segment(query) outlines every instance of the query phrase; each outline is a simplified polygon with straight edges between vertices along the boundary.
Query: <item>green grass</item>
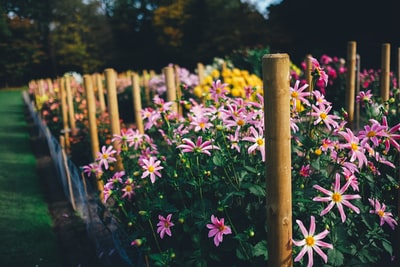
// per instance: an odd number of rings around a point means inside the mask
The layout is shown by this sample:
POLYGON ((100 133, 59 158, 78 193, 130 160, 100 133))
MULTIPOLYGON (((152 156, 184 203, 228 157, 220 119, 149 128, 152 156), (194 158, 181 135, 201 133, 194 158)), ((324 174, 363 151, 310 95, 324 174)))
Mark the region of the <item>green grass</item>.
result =
POLYGON ((27 125, 24 114, 24 106, 21 89, 6 90, 2 89, 0 93, 0 266, 9 267, 33 267, 37 266, 46 267, 56 267, 61 266, 56 237, 52 229, 52 223, 47 204, 44 198, 36 168, 36 160, 30 145, 27 125))

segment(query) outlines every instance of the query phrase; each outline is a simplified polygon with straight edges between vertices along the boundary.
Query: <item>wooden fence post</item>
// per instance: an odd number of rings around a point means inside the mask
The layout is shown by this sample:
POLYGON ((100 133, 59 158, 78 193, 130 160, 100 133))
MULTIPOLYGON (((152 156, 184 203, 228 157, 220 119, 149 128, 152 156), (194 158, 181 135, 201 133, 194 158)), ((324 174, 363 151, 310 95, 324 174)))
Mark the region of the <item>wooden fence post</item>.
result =
POLYGON ((65 78, 65 87, 67 95, 68 112, 69 116, 69 121, 71 128, 71 132, 73 136, 74 134, 76 129, 75 112, 73 101, 73 99, 71 87, 71 77, 70 75, 66 75, 65 78))
POLYGON ((147 70, 143 70, 142 76, 144 89, 145 95, 145 102, 146 106, 149 106, 151 102, 150 95, 150 89, 149 85, 150 75, 147 70))
MULTIPOLYGON (((361 84, 360 83, 360 66, 361 68, 360 56, 358 53, 356 56, 356 96, 359 95, 360 91, 361 84)), ((355 124, 355 129, 357 129, 358 130, 360 126, 360 104, 361 103, 357 102, 355 104, 355 114, 354 118, 355 124)))
MULTIPOLYGON (((93 162, 97 158, 97 154, 100 150, 98 133, 96 117, 96 109, 95 98, 93 88, 92 78, 91 75, 84 75, 84 87, 86 95, 88 115, 89 125, 90 137, 90 141, 92 157, 93 162)), ((96 177, 96 182, 97 188, 100 193, 100 199, 103 199, 103 187, 104 185, 102 180, 96 177)))
POLYGON ((69 154, 70 146, 69 134, 70 130, 68 120, 68 109, 66 96, 65 87, 65 77, 61 78, 59 83, 60 85, 60 91, 61 105, 62 113, 63 125, 63 129, 65 140, 65 149, 69 154))
POLYGON ((104 96, 103 83, 102 79, 101 74, 96 74, 96 82, 98 97, 100 105, 100 109, 102 115, 103 114, 106 112, 105 98, 104 96))
POLYGON ((347 119, 349 128, 352 129, 354 128, 354 115, 355 93, 355 86, 356 76, 355 78, 356 70, 356 42, 354 41, 350 41, 349 43, 348 41, 347 52, 347 67, 346 90, 346 110, 348 114, 348 118, 347 119))
MULTIPOLYGON (((111 127, 111 131, 112 137, 114 134, 121 135, 120 124, 120 120, 118 107, 118 103, 116 83, 116 74, 114 69, 110 68, 105 69, 106 84, 108 104, 108 110, 111 127)), ((121 158, 118 154, 116 157, 117 160, 116 165, 116 170, 123 170, 123 166, 121 158)), ((120 151, 120 144, 117 140, 113 143, 113 147, 118 151, 120 151)))
POLYGON ((381 60, 381 79, 380 83, 381 87, 381 96, 382 102, 389 100, 390 79, 390 44, 388 43, 384 43, 383 45, 382 43, 381 60))
POLYGON ((177 97, 176 94, 176 90, 174 74, 174 70, 172 66, 166 66, 168 67, 164 67, 163 72, 165 76, 165 80, 167 91, 167 101, 169 101, 173 102, 171 109, 172 112, 177 112, 178 109, 176 101, 177 97))
POLYGON ((141 134, 144 134, 144 129, 142 117, 141 113, 142 109, 141 96, 141 92, 139 82, 139 76, 137 73, 133 73, 131 76, 132 83, 132 87, 133 105, 135 121, 137 128, 141 134))
POLYGON ((265 118, 266 173, 267 223, 268 254, 270 255, 268 262, 268 267, 289 267, 293 265, 292 252, 292 202, 291 169, 291 143, 290 120, 290 60, 288 54, 269 54, 263 56, 262 60, 263 68, 263 86, 264 88, 265 118))
POLYGON ((311 58, 313 57, 309 54, 310 55, 307 55, 305 59, 306 61, 306 66, 305 75, 306 81, 309 86, 309 90, 311 93, 314 89, 314 85, 312 83, 312 63, 311 58))
POLYGON ((204 66, 202 63, 197 63, 197 72, 199 80, 199 85, 201 85, 205 77, 205 73, 204 66))

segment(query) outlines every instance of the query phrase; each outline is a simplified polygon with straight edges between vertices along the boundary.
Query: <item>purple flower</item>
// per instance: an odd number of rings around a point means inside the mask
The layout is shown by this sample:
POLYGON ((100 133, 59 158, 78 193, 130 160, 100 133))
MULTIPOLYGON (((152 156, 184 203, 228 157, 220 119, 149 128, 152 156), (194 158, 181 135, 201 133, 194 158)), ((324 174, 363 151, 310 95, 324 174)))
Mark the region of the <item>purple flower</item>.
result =
POLYGON ((167 236, 172 236, 171 230, 170 228, 175 225, 171 222, 171 220, 172 214, 168 214, 166 218, 160 215, 158 216, 159 220, 158 224, 157 225, 158 227, 156 232, 160 234, 160 238, 163 239, 165 234, 169 235, 167 236))
POLYGON ((226 234, 231 234, 231 228, 228 226, 224 224, 224 218, 219 219, 213 215, 211 215, 211 220, 212 224, 208 224, 206 225, 209 230, 210 228, 209 234, 208 232, 208 237, 214 237, 214 243, 218 248, 219 244, 223 241, 223 235, 226 234))
POLYGON ((296 262, 301 260, 306 253, 308 254, 308 263, 307 267, 313 266, 313 251, 317 252, 323 259, 326 264, 327 262, 327 255, 320 248, 326 248, 333 249, 333 245, 320 240, 324 238, 328 235, 329 231, 325 229, 324 231, 314 236, 315 230, 315 217, 311 215, 311 219, 309 231, 306 230, 303 224, 300 220, 296 220, 296 222, 299 226, 302 233, 305 238, 299 241, 292 240, 294 245, 299 246, 304 246, 300 252, 294 260, 296 262))
POLYGON ((344 212, 343 205, 347 206, 358 214, 361 211, 356 207, 348 201, 354 199, 359 199, 362 197, 358 194, 354 195, 344 195, 344 193, 348 188, 351 184, 351 181, 347 181, 345 185, 340 189, 340 174, 336 172, 336 178, 333 191, 330 191, 318 185, 314 185, 313 187, 318 190, 329 196, 326 197, 317 197, 313 198, 313 201, 328 202, 330 201, 329 205, 322 211, 320 215, 322 216, 328 213, 335 205, 337 206, 343 223, 346 219, 346 216, 344 212))
POLYGON ((368 199, 371 205, 373 206, 374 210, 370 210, 370 214, 371 213, 377 214, 380 218, 380 226, 381 226, 385 223, 387 223, 394 231, 395 225, 397 225, 397 221, 391 217, 394 215, 390 212, 386 212, 386 206, 384 203, 380 203, 377 199, 368 199))

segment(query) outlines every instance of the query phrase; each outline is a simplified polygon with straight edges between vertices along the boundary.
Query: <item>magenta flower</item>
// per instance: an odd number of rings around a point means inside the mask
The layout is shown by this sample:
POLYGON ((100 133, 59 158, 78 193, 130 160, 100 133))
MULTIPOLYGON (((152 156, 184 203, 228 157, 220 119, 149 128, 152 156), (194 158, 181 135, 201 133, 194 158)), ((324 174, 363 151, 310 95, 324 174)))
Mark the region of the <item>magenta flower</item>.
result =
POLYGON ((350 162, 354 162, 357 158, 358 162, 358 166, 361 170, 362 165, 367 165, 368 161, 365 154, 364 153, 365 149, 359 144, 359 140, 353 133, 350 129, 346 128, 346 132, 343 131, 337 132, 344 137, 347 142, 347 143, 343 144, 339 144, 340 148, 345 148, 350 149, 350 153, 351 159, 350 157, 350 162))
POLYGON ((110 146, 109 145, 107 149, 106 146, 102 146, 101 152, 97 152, 97 156, 96 160, 99 162, 99 166, 105 165, 104 166, 104 168, 107 170, 109 167, 109 163, 115 162, 117 161, 115 157, 112 156, 118 152, 112 148, 114 147, 110 146))
POLYGON ((386 222, 394 231, 395 225, 397 225, 397 221, 391 217, 393 217, 393 214, 390 212, 386 212, 386 206, 384 203, 380 203, 377 199, 370 199, 370 198, 368 199, 371 205, 373 206, 374 210, 370 210, 370 214, 371 213, 377 214, 380 218, 380 226, 381 226, 386 222))
POLYGON ((161 161, 156 159, 156 158, 151 156, 149 159, 144 159, 142 160, 143 166, 141 167, 145 170, 141 177, 142 178, 146 178, 144 177, 150 176, 150 179, 152 183, 155 183, 156 176, 161 177, 161 173, 158 171, 164 168, 162 166, 158 166, 161 164, 161 161))
POLYGON ((300 252, 294 260, 296 262, 300 261, 307 252, 308 256, 308 263, 307 267, 313 266, 313 251, 314 251, 321 256, 325 263, 327 263, 327 255, 320 248, 326 248, 333 249, 333 245, 320 240, 327 236, 329 232, 327 229, 320 233, 314 236, 315 230, 315 217, 311 215, 311 219, 309 231, 307 231, 303 224, 300 220, 296 220, 296 222, 299 226, 302 233, 305 238, 299 241, 292 240, 294 245, 303 247, 300 252))
POLYGON ((365 125, 363 130, 360 130, 358 134, 358 138, 362 141, 359 144, 364 145, 370 141, 371 141, 374 147, 378 147, 380 143, 380 139, 377 138, 385 135, 385 133, 386 127, 382 125, 377 121, 373 119, 370 120, 371 125, 365 125))
POLYGON ((160 238, 163 239, 165 234, 169 235, 167 236, 172 236, 171 230, 170 228, 175 225, 171 222, 171 220, 172 214, 168 214, 166 218, 160 215, 158 216, 159 220, 158 224, 157 225, 158 227, 156 232, 160 234, 160 238))
POLYGON ((336 177, 333 191, 330 191, 318 185, 314 185, 313 187, 318 190, 329 196, 326 197, 317 197, 313 198, 313 201, 330 202, 326 208, 320 213, 320 217, 326 214, 336 205, 337 206, 343 223, 347 219, 343 208, 343 205, 347 206, 358 214, 361 211, 348 200, 359 199, 362 197, 358 194, 354 195, 344 195, 344 193, 348 188, 351 184, 351 181, 347 181, 344 186, 340 189, 340 174, 336 172, 336 177))
POLYGON ((224 98, 227 93, 229 93, 229 91, 225 88, 229 86, 228 85, 227 83, 221 83, 221 81, 219 80, 212 82, 212 86, 210 89, 210 94, 212 98, 215 102, 218 102, 220 98, 224 98))
POLYGON ((321 123, 319 122, 323 122, 330 131, 331 127, 336 128, 338 128, 339 124, 335 120, 339 119, 339 117, 335 115, 330 115, 329 113, 332 107, 333 106, 328 106, 320 105, 318 106, 312 105, 313 113, 312 111, 311 116, 318 118, 314 121, 314 125, 321 123))
POLYGON ((203 142, 202 140, 202 136, 198 136, 196 143, 196 145, 194 142, 187 138, 183 138, 182 140, 182 144, 177 146, 177 148, 181 148, 183 153, 191 152, 196 153, 202 153, 211 156, 211 154, 209 150, 214 149, 220 149, 220 148, 214 145, 212 145, 212 140, 210 140, 203 142))
POLYGON ((125 182, 122 191, 123 193, 122 198, 123 198, 127 197, 130 201, 132 197, 132 196, 136 195, 134 190, 140 186, 136 186, 135 182, 132 178, 128 178, 125 182))
POLYGON ((262 161, 265 162, 265 148, 264 133, 262 128, 260 127, 258 127, 258 132, 254 127, 250 127, 250 131, 253 136, 245 137, 244 136, 243 140, 251 142, 253 142, 253 143, 248 149, 248 153, 250 154, 254 152, 255 150, 259 150, 261 154, 262 158, 262 161))
POLYGON ((83 172, 87 174, 88 177, 91 177, 93 175, 96 177, 101 174, 102 174, 102 171, 101 166, 97 163, 91 163, 82 167, 83 172))
POLYGON ((212 224, 208 224, 206 225, 209 230, 210 228, 209 234, 208 232, 208 237, 214 237, 214 243, 217 248, 219 245, 223 240, 223 235, 231 234, 232 232, 230 227, 224 224, 224 218, 219 219, 213 215, 211 215, 211 220, 212 224))
POLYGON ((293 105, 293 110, 298 110, 298 109, 297 105, 301 103, 304 105, 305 105, 309 106, 310 104, 307 98, 310 97, 311 93, 307 91, 305 92, 303 91, 309 87, 309 85, 307 84, 303 84, 299 89, 300 81, 301 80, 297 80, 295 83, 294 87, 290 87, 291 97, 291 98, 293 105))

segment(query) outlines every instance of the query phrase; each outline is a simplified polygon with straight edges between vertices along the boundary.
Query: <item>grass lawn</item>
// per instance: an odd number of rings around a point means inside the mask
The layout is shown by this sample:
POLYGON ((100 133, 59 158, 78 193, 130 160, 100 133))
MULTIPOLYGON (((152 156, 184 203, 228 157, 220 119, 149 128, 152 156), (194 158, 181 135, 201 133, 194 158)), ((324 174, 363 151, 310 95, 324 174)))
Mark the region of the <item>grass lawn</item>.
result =
POLYGON ((24 113, 24 106, 21 90, 2 90, 0 92, 0 242, 0 266, 9 267, 33 267, 37 266, 50 267, 56 267, 61 266, 56 237, 52 229, 52 222, 48 207, 41 188, 40 181, 36 169, 36 161, 31 148, 28 129, 24 113))

